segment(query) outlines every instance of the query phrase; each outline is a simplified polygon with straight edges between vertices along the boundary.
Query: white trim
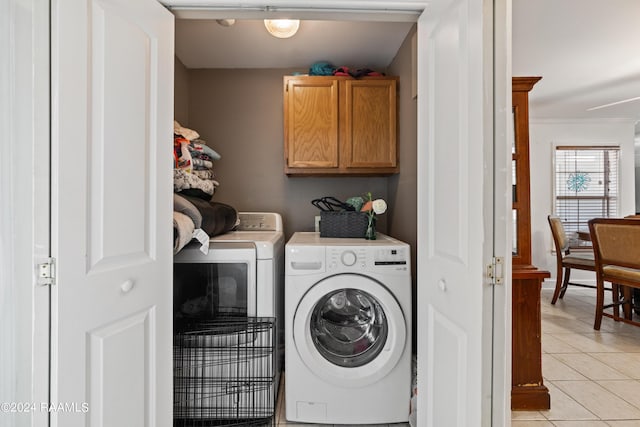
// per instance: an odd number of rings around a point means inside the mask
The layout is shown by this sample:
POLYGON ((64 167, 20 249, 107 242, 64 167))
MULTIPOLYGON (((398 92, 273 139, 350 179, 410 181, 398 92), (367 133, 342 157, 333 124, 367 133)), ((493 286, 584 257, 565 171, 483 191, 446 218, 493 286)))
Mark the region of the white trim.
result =
POLYGON ((513 126, 512 104, 512 72, 511 51, 512 25, 511 27, 512 5, 511 0, 495 0, 493 15, 493 70, 492 74, 494 99, 493 112, 494 150, 493 155, 494 163, 493 168, 495 178, 493 192, 494 204, 493 208, 494 224, 492 228, 493 234, 494 256, 505 258, 503 276, 505 280, 503 285, 495 285, 493 291, 493 344, 491 404, 492 417, 491 426, 504 426, 511 417, 510 403, 511 399, 512 345, 512 288, 511 271, 512 227, 506 224, 511 224, 512 203, 511 198, 513 126), (500 197, 501 193, 508 196, 500 197))
POLYGON ((634 119, 620 118, 593 118, 595 119, 584 118, 530 118, 529 123, 532 124, 590 124, 625 123, 635 123, 638 121, 634 119))
POLYGON ((265 19, 279 19, 320 20, 353 21, 388 22, 416 22, 420 12, 413 10, 399 10, 395 11, 352 9, 330 9, 314 10, 299 8, 282 8, 266 11, 260 8, 241 10, 234 8, 215 8, 203 6, 170 6, 170 10, 179 19, 252 19, 256 20, 265 19))
POLYGON ((241 2, 234 1, 224 2, 213 0, 160 0, 160 2, 173 12, 180 19, 224 19, 228 18, 245 19, 261 19, 270 18, 341 20, 401 22, 417 22, 417 18, 431 2, 422 0, 413 1, 409 0, 391 2, 382 0, 311 0, 302 5, 299 0, 249 0, 241 2))
POLYGON ((234 0, 223 1, 217 0, 159 0, 160 3, 169 8, 174 7, 193 7, 202 6, 211 8, 244 10, 249 9, 276 10, 280 8, 313 9, 317 10, 328 9, 348 9, 396 11, 397 10, 414 10, 421 11, 434 1, 416 0, 404 0, 400 1, 380 0, 307 0, 302 7, 300 0, 246 0, 242 1, 234 0))
POLYGON ((291 0, 270 1, 250 0, 240 3, 230 2, 224 3, 213 0, 159 0, 179 19, 281 19, 363 21, 398 22, 415 22, 429 3, 424 1, 400 1, 396 2, 360 0, 343 1, 319 0, 314 2, 308 1, 302 6, 299 1, 291 0))
POLYGON ((28 402, 36 404, 36 410, 0 414, 3 425, 48 425, 48 413, 40 410, 40 403, 48 403, 49 377, 49 286, 36 286, 35 264, 49 256, 49 139, 49 3, 36 0, 11 0, 0 3, 0 45, 4 53, 0 81, 0 115, 5 141, 0 170, 0 196, 5 207, 0 212, 0 287, 0 326, 3 342, 0 348, 0 402, 28 402))

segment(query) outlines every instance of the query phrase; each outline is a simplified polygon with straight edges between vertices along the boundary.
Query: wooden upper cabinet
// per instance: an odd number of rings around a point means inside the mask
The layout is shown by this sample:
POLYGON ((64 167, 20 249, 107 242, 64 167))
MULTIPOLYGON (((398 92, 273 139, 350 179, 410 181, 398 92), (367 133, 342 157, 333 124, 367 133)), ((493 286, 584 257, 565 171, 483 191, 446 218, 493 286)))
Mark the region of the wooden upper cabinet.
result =
POLYGON ((341 97, 343 118, 341 122, 344 135, 342 142, 344 163, 345 167, 362 168, 392 168, 396 166, 396 80, 347 80, 343 81, 341 97))
POLYGON ((287 160, 286 166, 293 168, 338 168, 338 81, 319 78, 291 78, 285 85, 284 101, 285 111, 285 156, 287 160))
POLYGON ((386 175, 398 172, 396 156, 396 97, 397 77, 372 77, 359 79, 337 76, 284 76, 284 136, 285 172, 290 175, 386 175))

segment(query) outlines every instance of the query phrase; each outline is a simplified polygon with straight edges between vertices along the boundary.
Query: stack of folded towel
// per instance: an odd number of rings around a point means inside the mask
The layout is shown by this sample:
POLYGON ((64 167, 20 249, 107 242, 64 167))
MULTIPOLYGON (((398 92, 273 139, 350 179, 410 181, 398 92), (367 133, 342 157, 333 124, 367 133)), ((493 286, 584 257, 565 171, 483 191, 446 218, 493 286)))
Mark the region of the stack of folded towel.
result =
POLYGON ((194 130, 183 127, 176 121, 174 121, 174 191, 187 195, 197 197, 206 200, 211 200, 215 190, 219 183, 214 179, 215 177, 213 170, 213 161, 222 158, 219 154, 200 139, 200 135, 194 130))
POLYGON ((216 187, 220 184, 214 179, 213 161, 222 158, 219 154, 200 139, 200 135, 195 131, 182 126, 174 120, 174 210, 173 214, 174 230, 174 255, 194 238, 201 242, 203 251, 208 250, 208 242, 210 237, 230 231, 237 225, 238 219, 237 211, 231 206, 211 200, 216 187))
POLYGON ((173 201, 174 207, 173 217, 174 221, 174 255, 178 252, 195 237, 204 236, 204 239, 200 242, 208 247, 209 237, 225 233, 232 230, 238 223, 238 214, 236 209, 226 204, 212 201, 206 201, 200 198, 189 196, 185 196, 175 193, 173 201))

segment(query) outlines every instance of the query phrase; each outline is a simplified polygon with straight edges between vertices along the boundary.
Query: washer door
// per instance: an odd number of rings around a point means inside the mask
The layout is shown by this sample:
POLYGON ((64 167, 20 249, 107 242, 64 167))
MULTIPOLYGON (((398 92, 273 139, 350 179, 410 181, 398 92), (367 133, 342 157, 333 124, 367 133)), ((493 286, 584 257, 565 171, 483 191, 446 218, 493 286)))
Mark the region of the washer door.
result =
POLYGON ((406 337, 405 319, 398 302, 385 286, 373 279, 365 276, 353 274, 341 274, 323 279, 312 287, 302 298, 296 310, 293 322, 293 333, 295 346, 300 357, 311 372, 323 379, 341 386, 358 387, 376 382, 390 372, 396 365, 405 349, 406 337))

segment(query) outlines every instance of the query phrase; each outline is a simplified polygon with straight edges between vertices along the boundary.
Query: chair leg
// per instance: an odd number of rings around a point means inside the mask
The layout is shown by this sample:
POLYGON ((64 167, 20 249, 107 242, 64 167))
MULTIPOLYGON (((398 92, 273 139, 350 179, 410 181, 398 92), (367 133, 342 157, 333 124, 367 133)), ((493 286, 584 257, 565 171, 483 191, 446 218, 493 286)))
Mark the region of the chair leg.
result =
POLYGON ((620 319, 620 288, 618 284, 612 283, 611 285, 612 287, 613 317, 615 321, 619 321, 620 319))
POLYGON ((561 299, 563 298, 565 294, 568 287, 571 273, 571 269, 567 267, 568 268, 565 268, 564 278, 561 291, 559 297, 561 299))
POLYGON ((628 320, 632 320, 632 289, 628 286, 621 286, 623 298, 622 303, 624 318, 628 320))
POLYGON ((556 283, 554 293, 551 302, 552 305, 556 303, 561 291, 562 284, 563 278, 563 268, 561 263, 558 263, 556 277, 556 283))
POLYGON ((594 326, 594 330, 600 330, 603 315, 604 299, 604 284, 601 278, 599 276, 597 279, 596 302, 596 308, 594 326))

